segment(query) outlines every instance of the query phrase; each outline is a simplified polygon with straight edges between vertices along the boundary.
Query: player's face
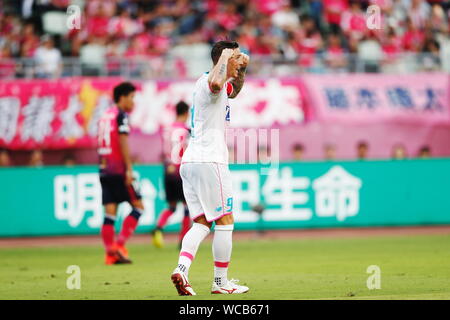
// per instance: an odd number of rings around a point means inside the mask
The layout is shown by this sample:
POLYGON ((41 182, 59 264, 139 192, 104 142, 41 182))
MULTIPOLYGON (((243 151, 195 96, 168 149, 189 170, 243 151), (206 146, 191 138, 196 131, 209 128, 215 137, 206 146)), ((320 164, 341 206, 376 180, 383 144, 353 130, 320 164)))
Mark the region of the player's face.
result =
POLYGON ((127 112, 131 112, 133 110, 134 106, 134 102, 135 92, 132 92, 126 96, 123 96, 122 98, 124 103, 123 103, 125 111, 127 112))
POLYGON ((234 49, 234 53, 232 57, 232 58, 229 59, 228 66, 228 78, 232 77, 235 78, 238 76, 238 71, 240 67, 240 59, 241 53, 239 48, 235 48, 237 49, 234 49))

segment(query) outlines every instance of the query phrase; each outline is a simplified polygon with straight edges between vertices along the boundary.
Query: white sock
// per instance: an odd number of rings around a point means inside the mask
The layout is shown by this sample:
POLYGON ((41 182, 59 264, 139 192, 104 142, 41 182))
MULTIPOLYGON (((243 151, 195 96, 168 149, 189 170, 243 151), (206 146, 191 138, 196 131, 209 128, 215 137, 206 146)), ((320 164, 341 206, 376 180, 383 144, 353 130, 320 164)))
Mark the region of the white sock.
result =
POLYGON ((185 235, 182 241, 182 246, 179 257, 178 264, 178 268, 188 276, 189 269, 198 249, 200 244, 209 233, 210 229, 206 226, 202 224, 197 223, 193 223, 193 224, 189 231, 185 235))
POLYGON ((222 286, 227 283, 227 277, 228 265, 230 261, 231 257, 232 247, 232 233, 235 225, 216 225, 215 230, 213 242, 214 271, 214 280, 217 285, 222 286))

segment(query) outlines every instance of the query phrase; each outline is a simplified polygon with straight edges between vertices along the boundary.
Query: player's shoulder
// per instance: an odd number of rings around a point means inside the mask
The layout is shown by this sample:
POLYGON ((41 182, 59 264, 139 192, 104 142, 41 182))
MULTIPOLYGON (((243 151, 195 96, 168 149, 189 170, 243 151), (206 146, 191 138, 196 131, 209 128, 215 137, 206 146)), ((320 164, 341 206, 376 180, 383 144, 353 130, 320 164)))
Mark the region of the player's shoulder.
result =
POLYGON ((202 96, 206 97, 209 99, 213 97, 218 97, 219 95, 218 94, 213 92, 211 89, 209 82, 209 72, 205 72, 196 82, 195 91, 196 94, 202 94, 202 96))
POLYGON ((171 129, 183 129, 187 130, 189 129, 187 125, 183 122, 179 121, 175 121, 170 125, 171 129))
POLYGON ((128 113, 124 111, 118 107, 116 107, 117 116, 120 117, 128 117, 128 113))
POLYGON ((198 86, 203 84, 208 83, 208 79, 209 75, 208 74, 210 73, 206 72, 204 73, 197 79, 196 83, 196 87, 198 87, 198 86))
POLYGON ((119 133, 124 133, 128 134, 130 131, 128 115, 129 114, 119 108, 117 108, 118 110, 116 118, 119 131, 119 133))
POLYGON ((113 106, 110 107, 103 111, 100 118, 103 119, 110 119, 110 120, 115 118, 116 117, 117 117, 118 112, 117 107, 113 106))

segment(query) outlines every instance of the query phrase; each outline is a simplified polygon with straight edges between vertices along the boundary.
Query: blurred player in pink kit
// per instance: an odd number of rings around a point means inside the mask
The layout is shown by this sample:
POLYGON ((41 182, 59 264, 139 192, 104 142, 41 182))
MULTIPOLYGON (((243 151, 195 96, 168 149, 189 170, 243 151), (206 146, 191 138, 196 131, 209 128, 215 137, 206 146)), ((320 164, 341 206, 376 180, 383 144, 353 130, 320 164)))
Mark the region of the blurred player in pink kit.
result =
POLYGON ((178 203, 182 202, 184 206, 184 216, 182 222, 182 226, 179 239, 180 245, 184 236, 190 228, 191 221, 189 215, 189 211, 184 197, 181 177, 179 172, 181 163, 181 159, 186 148, 189 134, 189 130, 186 123, 188 117, 189 107, 184 101, 180 101, 176 106, 176 119, 171 125, 164 128, 163 137, 164 184, 166 199, 169 207, 160 214, 156 228, 152 231, 153 238, 153 242, 156 247, 162 247, 164 243, 162 233, 163 229, 171 215, 175 212, 178 203))

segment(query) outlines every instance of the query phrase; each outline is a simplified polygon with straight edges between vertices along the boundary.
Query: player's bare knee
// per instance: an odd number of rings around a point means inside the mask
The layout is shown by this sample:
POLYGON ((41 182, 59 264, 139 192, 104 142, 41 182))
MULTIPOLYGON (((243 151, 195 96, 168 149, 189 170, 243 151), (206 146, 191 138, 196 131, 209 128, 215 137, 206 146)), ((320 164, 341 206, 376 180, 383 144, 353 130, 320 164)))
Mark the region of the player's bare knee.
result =
POLYGON ((117 212, 117 204, 113 203, 109 203, 104 205, 105 213, 106 215, 115 217, 117 212))
POLYGON ((195 224, 196 223, 198 223, 206 226, 210 229, 211 229, 212 223, 208 222, 205 217, 206 216, 201 216, 194 219, 195 224))
POLYGON ((216 221, 216 225, 232 225, 234 224, 234 220, 233 215, 229 214, 231 215, 226 215, 217 220, 216 221))
POLYGON ((132 207, 142 210, 144 210, 144 208, 142 200, 136 200, 131 203, 132 207))

